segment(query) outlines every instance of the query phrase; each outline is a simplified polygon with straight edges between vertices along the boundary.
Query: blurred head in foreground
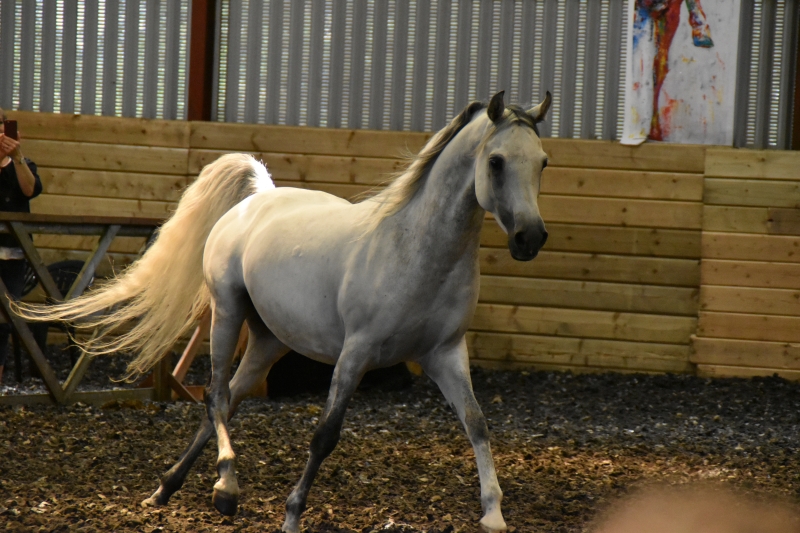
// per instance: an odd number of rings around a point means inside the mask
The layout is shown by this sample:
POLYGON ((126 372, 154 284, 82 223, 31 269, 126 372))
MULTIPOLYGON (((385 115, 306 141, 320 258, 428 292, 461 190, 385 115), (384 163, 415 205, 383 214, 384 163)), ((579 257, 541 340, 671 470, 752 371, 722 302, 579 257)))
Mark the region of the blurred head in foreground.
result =
POLYGON ((763 498, 736 493, 724 488, 702 485, 703 486, 661 487, 644 489, 612 505, 596 522, 590 533, 773 533, 800 533, 800 511, 787 504, 767 501, 763 498))

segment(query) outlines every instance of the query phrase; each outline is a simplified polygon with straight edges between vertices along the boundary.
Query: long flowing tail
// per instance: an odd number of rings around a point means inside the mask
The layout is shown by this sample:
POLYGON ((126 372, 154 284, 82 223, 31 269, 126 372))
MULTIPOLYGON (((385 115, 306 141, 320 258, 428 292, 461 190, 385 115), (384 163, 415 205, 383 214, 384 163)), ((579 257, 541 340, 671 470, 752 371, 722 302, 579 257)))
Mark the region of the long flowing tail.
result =
POLYGON ((202 272, 204 246, 211 229, 224 214, 239 202, 258 191, 275 188, 264 165, 247 154, 226 154, 205 167, 195 182, 186 189, 173 215, 159 230, 157 238, 142 257, 132 264, 119 276, 81 297, 54 305, 36 305, 21 303, 14 305, 14 311, 29 321, 71 321, 82 327, 99 328, 89 340, 80 341, 81 347, 92 356, 127 351, 137 354, 128 366, 128 377, 133 377, 150 369, 197 320, 208 306, 210 297, 202 272), (114 337, 109 334, 131 325, 130 329, 114 337))

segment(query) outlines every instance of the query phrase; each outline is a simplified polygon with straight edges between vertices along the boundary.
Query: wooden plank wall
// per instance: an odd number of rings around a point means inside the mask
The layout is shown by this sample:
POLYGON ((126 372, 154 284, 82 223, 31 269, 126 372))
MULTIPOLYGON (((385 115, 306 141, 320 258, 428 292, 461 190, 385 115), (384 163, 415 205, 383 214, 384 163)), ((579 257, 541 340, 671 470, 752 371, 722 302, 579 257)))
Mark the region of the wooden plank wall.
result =
MULTIPOLYGON (((188 173, 190 123, 183 121, 170 121, 24 112, 9 112, 9 118, 18 120, 24 155, 37 163, 43 186, 43 193, 31 202, 31 210, 36 213, 163 217, 169 216, 183 189, 191 178, 188 173)), ((97 241, 97 237, 62 237, 40 235, 33 237, 47 263, 62 259, 84 257, 97 241)), ((119 237, 112 244, 110 258, 98 267, 98 274, 107 275, 133 261, 144 243, 142 238, 119 237)))
POLYGON ((786 378, 800 379, 800 152, 754 151, 714 148, 707 151, 702 241, 701 290, 699 321, 692 359, 700 375, 717 376, 745 376, 778 374, 786 378))
MULTIPOLYGON (((784 152, 761 153, 690 146, 648 144, 634 148, 608 142, 548 139, 544 143, 550 162, 544 174, 540 204, 551 238, 535 262, 519 263, 510 258, 503 233, 493 220, 486 220, 481 247, 482 288, 480 302, 468 341, 474 361, 492 367, 528 367, 588 371, 701 372, 707 375, 729 375, 787 367, 775 364, 798 356, 795 321, 791 298, 798 293, 797 274, 800 240, 792 231, 798 183, 790 172, 799 165, 784 152), (741 307, 787 333, 772 344, 740 339, 713 325, 741 311, 730 306, 744 299, 719 288, 732 285, 782 296, 778 301, 764 301, 764 293, 746 293, 756 307, 741 307), (761 343, 752 346, 719 344, 733 338, 761 343), (753 158, 751 175, 741 175, 742 159, 753 158), (773 359, 753 361, 767 346, 775 352, 773 359), (759 267, 743 272, 744 261, 759 267), (738 360, 726 359, 728 352, 741 354, 738 360), (708 275, 716 267, 716 281, 708 275)), ((320 189, 349 199, 378 186, 403 167, 403 154, 416 152, 431 136, 423 133, 359 131, 194 122, 175 122, 16 112, 26 154, 39 164, 45 192, 31 204, 34 212, 167 216, 184 188, 206 163, 229 151, 250 152, 265 161, 278 185, 320 189)), ((84 255, 94 242, 91 238, 38 237, 47 261, 84 255)), ((112 249, 113 266, 117 269, 135 258, 142 240, 120 238, 112 249)))
POLYGON ((703 148, 650 145, 633 148, 609 142, 552 139, 544 142, 550 161, 543 178, 540 206, 551 237, 537 259, 528 263, 515 262, 508 254, 505 236, 494 222, 486 224, 483 241, 481 299, 469 339, 473 358, 500 366, 534 365, 539 368, 689 372, 689 337, 695 329, 699 273, 703 148))

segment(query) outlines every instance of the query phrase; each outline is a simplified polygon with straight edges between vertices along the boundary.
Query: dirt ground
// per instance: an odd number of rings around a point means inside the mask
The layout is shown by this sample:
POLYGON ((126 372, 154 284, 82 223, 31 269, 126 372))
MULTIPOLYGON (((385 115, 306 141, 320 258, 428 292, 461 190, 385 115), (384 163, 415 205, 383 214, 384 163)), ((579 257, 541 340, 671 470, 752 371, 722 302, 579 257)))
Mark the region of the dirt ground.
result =
MULTIPOLYGON (((736 516, 761 516, 784 520, 770 531, 800 531, 795 510, 800 482, 798 431, 800 424, 800 385, 776 378, 708 380, 685 376, 581 375, 547 372, 491 372, 473 368, 474 389, 488 421, 509 531, 525 532, 702 531, 699 527, 679 529, 674 516, 717 525, 736 516), (655 487, 689 487, 708 496, 704 500, 684 491, 665 496, 655 487)), ((319 392, 277 399, 247 400, 231 425, 242 495, 238 514, 233 518, 220 517, 211 504, 215 454, 209 446, 167 508, 145 509, 138 504, 158 486, 158 476, 178 458, 205 412, 201 406, 184 403, 56 407, 0 408, 0 531, 277 531, 283 521, 285 500, 304 466, 313 429, 326 395, 319 392)), ((431 381, 421 376, 399 391, 376 387, 358 392, 350 405, 340 445, 323 466, 311 493, 302 525, 312 532, 445 532, 476 531, 480 516, 479 487, 473 452, 460 425, 431 381)))

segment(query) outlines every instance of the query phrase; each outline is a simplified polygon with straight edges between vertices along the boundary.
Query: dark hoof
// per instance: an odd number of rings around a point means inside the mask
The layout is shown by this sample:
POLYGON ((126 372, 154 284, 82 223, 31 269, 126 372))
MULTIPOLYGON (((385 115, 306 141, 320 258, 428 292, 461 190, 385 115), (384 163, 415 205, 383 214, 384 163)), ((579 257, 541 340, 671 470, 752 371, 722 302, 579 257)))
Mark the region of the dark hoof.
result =
POLYGON ((212 499, 214 506, 222 515, 229 516, 233 516, 237 513, 238 496, 218 491, 214 491, 212 499))

